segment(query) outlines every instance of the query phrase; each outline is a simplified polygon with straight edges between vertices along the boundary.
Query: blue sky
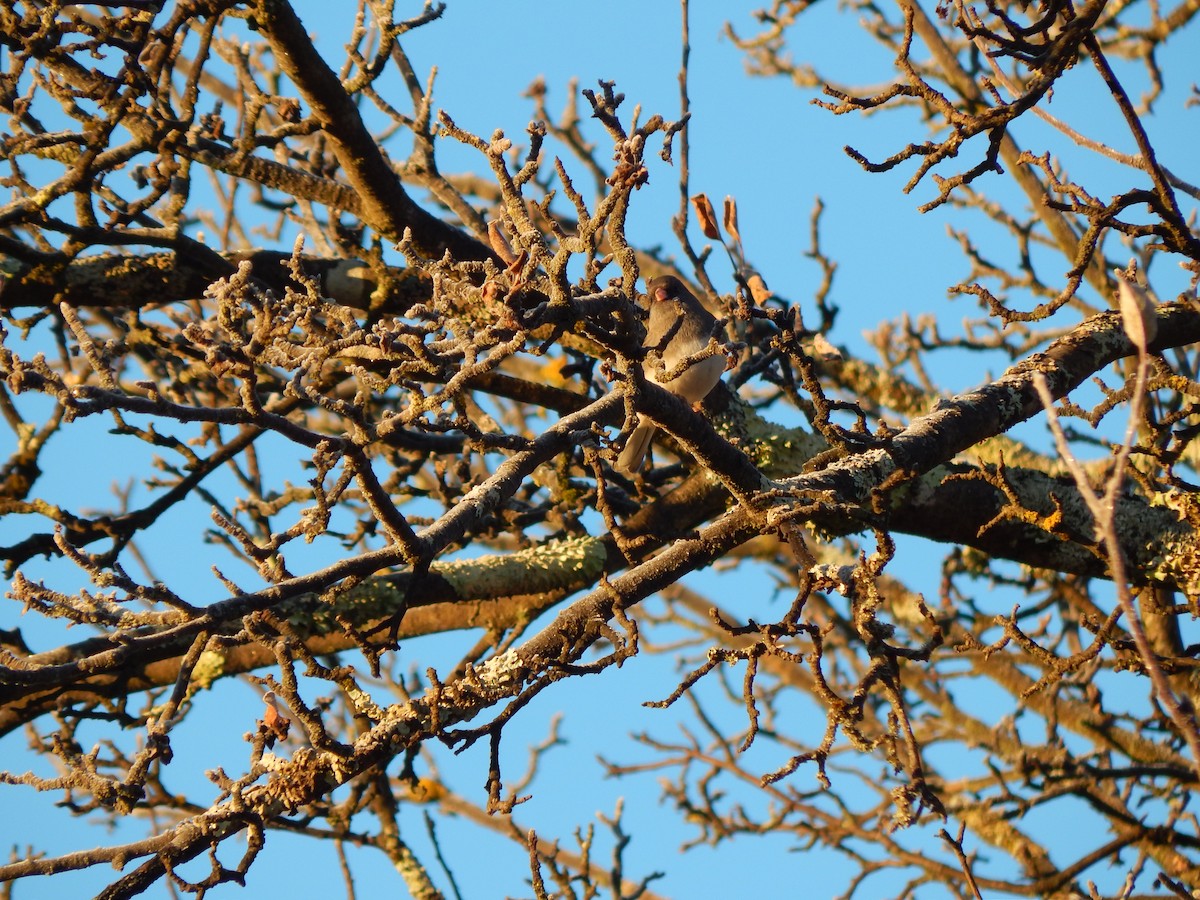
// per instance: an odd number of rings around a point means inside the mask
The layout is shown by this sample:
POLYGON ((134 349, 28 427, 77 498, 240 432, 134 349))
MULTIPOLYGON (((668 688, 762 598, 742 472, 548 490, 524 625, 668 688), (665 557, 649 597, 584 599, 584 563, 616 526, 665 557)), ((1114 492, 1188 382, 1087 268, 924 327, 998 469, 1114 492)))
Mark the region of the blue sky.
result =
MULTIPOLYGON (((821 279, 817 267, 803 256, 809 242, 809 216, 816 197, 825 201, 824 250, 840 264, 833 299, 843 311, 831 339, 871 358, 861 331, 900 314, 932 311, 950 328, 977 311, 965 301, 948 302, 945 291, 967 273, 946 226, 968 227, 984 241, 992 226, 946 207, 923 216, 916 211, 936 190, 930 181, 901 194, 912 166, 884 175, 867 175, 841 148, 851 144, 877 160, 923 135, 911 114, 834 117, 782 79, 746 78, 743 57, 721 32, 727 16, 742 34, 751 31, 749 15, 725 4, 695 3, 691 19, 691 191, 737 198, 746 251, 773 289, 811 313, 811 294, 821 279)), ((558 713, 566 744, 550 752, 529 803, 517 809, 517 820, 571 849, 570 833, 611 813, 621 796, 634 839, 626 865, 633 877, 660 868, 667 876, 651 888, 671 896, 778 895, 782 884, 822 898, 845 886, 840 859, 819 848, 798 853, 788 838, 741 839, 681 856, 674 811, 659 807, 655 775, 617 781, 603 779, 596 753, 627 763, 646 754, 628 735, 644 731, 675 738, 686 714, 644 709, 641 702, 667 696, 678 679, 671 655, 640 657, 598 678, 575 679, 547 692, 521 713, 505 745, 505 771, 515 774, 525 767, 523 738, 538 740, 558 713)), ((545 78, 551 112, 562 108, 572 76, 585 88, 612 79, 632 106, 673 119, 678 112, 679 7, 662 1, 585 4, 450 0, 444 18, 405 37, 404 44, 422 78, 436 64, 435 104, 462 126, 486 137, 498 128, 520 143, 533 108, 522 95, 535 78, 545 78)), ((201 804, 216 793, 203 774, 218 764, 231 773, 243 770, 248 747, 241 739, 260 709, 252 687, 229 686, 198 698, 194 716, 176 733, 169 777, 201 804)), ((887 55, 862 34, 852 17, 826 2, 809 11, 790 50, 797 59, 814 62, 832 77, 876 85, 891 77, 887 55)), ((451 819, 438 821, 442 849, 467 898, 524 894, 521 847, 451 819)), ((341 881, 332 845, 272 834, 244 895, 339 896, 341 881)), ((31 819, 0 821, 0 843, 22 845, 31 838, 50 853, 140 836, 143 823, 127 822, 113 835, 80 835, 51 804, 58 798, 26 791, 31 819)), ((636 197, 629 230, 631 242, 677 254, 669 224, 679 202, 676 170, 656 161, 648 184, 636 197)), ((1132 147, 1100 95, 1095 70, 1080 65, 1057 87, 1053 111, 1128 152, 1132 147)), ((1194 157, 1198 110, 1184 111, 1181 96, 1162 99, 1170 125, 1151 125, 1172 166, 1183 171, 1194 157)), ((178 544, 146 548, 153 560, 203 582, 202 595, 219 593, 195 528, 183 531, 178 544)), ((339 61, 352 5, 304 0, 294 5, 333 61, 339 61)), ((693 583, 718 598, 751 597, 769 613, 771 585, 758 575, 703 573, 693 583)), ((923 591, 936 591, 940 549, 908 541, 894 571, 923 591)), ((107 870, 19 884, 16 897, 82 896, 114 876, 107 870)), ((476 800, 487 773, 485 748, 477 747, 456 758, 437 760, 449 783, 476 800)), ((360 897, 395 891, 395 876, 377 851, 349 851, 360 897)), ((475 636, 453 635, 408 642, 403 651, 422 664, 451 665, 475 636)), ((978 362, 950 352, 932 364, 936 378, 951 391, 970 387, 983 377, 978 362)), ((1031 151, 1069 152, 1060 137, 1032 121, 1018 126, 1018 140, 1031 151)), ((1072 156, 1071 168, 1119 191, 1131 180, 1114 167, 1072 156)), ((438 156, 445 171, 484 168, 477 154, 443 139, 438 156)), ((404 810, 404 837, 432 864, 419 806, 404 810)), ((1162 60, 1168 70, 1200 52, 1193 32, 1162 60)), ((719 287, 733 286, 727 266, 718 251, 708 269, 719 287)), ((798 707, 794 714, 815 742, 824 719, 798 707)), ((945 852, 931 833, 915 830, 910 840, 932 853, 945 852)), ((816 787, 811 771, 802 769, 789 782, 801 791, 816 787)), ((91 482, 99 504, 110 489, 105 474, 91 482)), ((0 747, 12 759, 24 739, 12 734, 0 747)), ((98 458, 104 458, 104 422, 93 426, 98 458)), ((970 144, 956 164, 971 165, 982 149, 970 144)), ((53 489, 79 500, 78 484, 49 485, 53 489)), ((30 626, 9 613, 0 624, 30 626)), ((1006 611, 1012 598, 997 597, 997 612, 1006 611)), ((783 761, 763 758, 763 772, 783 761)))

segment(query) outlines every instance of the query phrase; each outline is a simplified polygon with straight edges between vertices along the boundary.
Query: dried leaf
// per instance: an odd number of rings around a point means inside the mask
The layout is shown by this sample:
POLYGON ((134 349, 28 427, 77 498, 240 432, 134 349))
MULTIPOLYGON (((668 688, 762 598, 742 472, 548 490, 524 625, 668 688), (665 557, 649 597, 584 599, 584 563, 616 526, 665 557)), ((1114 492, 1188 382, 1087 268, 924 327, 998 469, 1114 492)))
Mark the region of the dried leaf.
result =
POLYGON ((507 266, 511 266, 516 256, 500 227, 500 223, 494 220, 488 222, 488 230, 489 242, 493 251, 507 266))
POLYGON ((1157 320, 1155 314, 1155 304, 1145 289, 1129 279, 1123 271, 1115 270, 1118 286, 1117 295, 1124 328, 1130 340, 1142 355, 1157 335, 1157 320))
POLYGON ((269 691, 264 694, 263 699, 266 705, 263 720, 263 724, 269 733, 280 740, 285 740, 289 730, 290 720, 279 711, 277 698, 273 691, 269 691))
POLYGON ((726 196, 724 203, 724 216, 723 220, 726 231, 737 245, 741 246, 741 240, 738 225, 736 202, 732 196, 726 196))
POLYGON ((701 228, 705 236, 711 239, 720 240, 720 232, 716 221, 714 209, 706 194, 700 193, 690 198, 701 228))
POLYGON ((518 279, 529 257, 527 249, 522 249, 520 253, 513 259, 509 261, 506 271, 510 278, 514 280, 518 279))
POLYGON ((746 283, 750 290, 754 302, 760 306, 773 296, 762 277, 757 273, 753 273, 746 279, 746 283))

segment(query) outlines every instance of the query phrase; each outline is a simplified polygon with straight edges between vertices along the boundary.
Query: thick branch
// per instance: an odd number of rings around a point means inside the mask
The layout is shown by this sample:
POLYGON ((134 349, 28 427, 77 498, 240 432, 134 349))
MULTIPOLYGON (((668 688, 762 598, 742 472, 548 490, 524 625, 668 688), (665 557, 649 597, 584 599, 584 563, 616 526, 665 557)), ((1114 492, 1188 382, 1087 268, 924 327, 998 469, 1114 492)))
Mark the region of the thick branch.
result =
POLYGON ((464 232, 444 222, 417 205, 406 193, 399 177, 389 164, 377 143, 363 122, 359 110, 339 79, 318 52, 290 4, 276 0, 264 0, 258 6, 258 23, 271 43, 281 70, 301 91, 323 128, 350 184, 360 199, 362 219, 386 238, 398 242, 410 228, 415 248, 425 257, 437 258, 448 252, 458 260, 496 258, 489 249, 464 232))

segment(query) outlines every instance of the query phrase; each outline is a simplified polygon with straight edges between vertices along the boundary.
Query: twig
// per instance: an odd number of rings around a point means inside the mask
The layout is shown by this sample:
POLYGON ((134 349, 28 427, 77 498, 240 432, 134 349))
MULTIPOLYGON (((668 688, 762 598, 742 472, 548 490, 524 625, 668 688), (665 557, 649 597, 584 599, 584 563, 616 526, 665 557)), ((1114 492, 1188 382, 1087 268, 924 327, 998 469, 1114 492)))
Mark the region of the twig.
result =
POLYGON ((1071 451, 1054 408, 1054 399, 1042 372, 1034 372, 1033 382, 1047 414, 1047 420, 1057 447, 1094 519, 1096 532, 1104 545, 1118 599, 1139 654, 1151 679, 1154 695, 1179 733, 1186 741, 1192 754, 1193 766, 1200 777, 1200 736, 1195 723, 1183 710, 1173 692, 1146 634, 1128 586, 1125 559, 1115 521, 1116 495, 1131 448, 1137 422, 1140 418, 1143 405, 1149 366, 1149 355, 1139 347, 1137 368, 1130 406, 1130 423, 1118 455, 1116 468, 1103 497, 1098 497, 1092 488, 1082 467, 1071 451))

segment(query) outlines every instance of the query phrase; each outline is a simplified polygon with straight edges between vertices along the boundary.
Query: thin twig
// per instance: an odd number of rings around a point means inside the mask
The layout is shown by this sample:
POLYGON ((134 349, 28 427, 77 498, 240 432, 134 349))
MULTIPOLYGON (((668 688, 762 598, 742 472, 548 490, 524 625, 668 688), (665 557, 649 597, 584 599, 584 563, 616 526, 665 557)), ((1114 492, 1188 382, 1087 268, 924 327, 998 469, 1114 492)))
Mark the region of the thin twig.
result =
MULTIPOLYGON (((1181 708, 1146 634, 1128 586, 1125 558, 1115 520, 1117 487, 1110 482, 1102 500, 1093 490, 1081 465, 1072 453, 1054 408, 1054 399, 1043 374, 1037 371, 1033 376, 1034 384, 1047 414, 1047 420, 1059 452, 1094 518, 1096 533, 1104 545, 1118 599, 1139 654, 1150 677, 1154 695, 1191 751, 1193 766, 1200 777, 1200 735, 1195 722, 1181 708)), ((1124 460, 1128 458, 1137 423, 1140 419, 1149 367, 1149 355, 1139 351, 1136 376, 1130 406, 1130 424, 1118 456, 1118 465, 1111 479, 1118 482, 1123 476, 1124 460)))

